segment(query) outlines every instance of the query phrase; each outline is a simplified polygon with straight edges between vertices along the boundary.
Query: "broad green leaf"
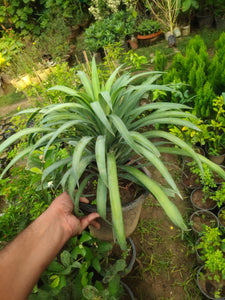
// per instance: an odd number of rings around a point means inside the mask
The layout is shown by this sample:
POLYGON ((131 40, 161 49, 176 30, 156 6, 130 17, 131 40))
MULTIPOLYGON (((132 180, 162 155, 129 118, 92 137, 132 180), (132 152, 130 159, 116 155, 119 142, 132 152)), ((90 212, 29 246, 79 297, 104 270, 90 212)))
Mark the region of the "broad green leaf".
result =
POLYGON ((154 196, 157 199, 167 215, 174 224, 183 230, 187 230, 187 228, 181 215, 179 211, 175 205, 169 200, 167 196, 162 190, 156 182, 151 179, 146 175, 139 170, 133 167, 128 166, 124 166, 123 169, 137 178, 154 196))
POLYGON ((109 193, 112 216, 113 227, 115 235, 121 248, 121 249, 125 251, 127 247, 124 227, 122 210, 120 198, 119 188, 118 184, 117 167, 115 157, 113 153, 108 153, 107 158, 108 181, 109 187, 109 193))
POLYGON ((67 94, 72 96, 76 96, 78 95, 77 91, 74 90, 65 86, 64 86, 57 85, 53 87, 48 89, 48 91, 54 90, 61 91, 67 94))
POLYGON ((50 280, 52 280, 51 287, 53 288, 57 288, 59 286, 60 278, 58 275, 54 275, 50 277, 50 280))
POLYGON ((99 80, 98 73, 95 60, 93 55, 92 64, 92 80, 93 92, 95 101, 98 101, 99 100, 100 86, 99 80))
POLYGON ((0 177, 0 181, 1 180, 8 170, 18 161, 23 157, 29 153, 33 148, 33 146, 30 146, 28 147, 16 155, 10 162, 3 171, 0 177))
POLYGON ((101 271, 101 265, 99 259, 96 257, 94 257, 92 261, 92 265, 97 272, 100 273, 101 271))
POLYGON ((36 167, 33 167, 29 169, 31 172, 38 174, 42 174, 43 173, 42 170, 36 167))
POLYGON ((105 91, 106 91, 110 92, 111 90, 112 85, 115 79, 118 74, 119 70, 121 69, 123 65, 120 65, 110 76, 107 81, 105 85, 105 91))
POLYGON ((60 259, 62 263, 65 267, 68 267, 70 265, 71 261, 71 256, 69 252, 70 251, 64 250, 60 255, 60 259))
POLYGON ((155 155, 158 157, 160 156, 160 152, 158 150, 155 145, 142 135, 141 133, 132 131, 131 133, 130 131, 130 134, 134 141, 150 150, 155 155))
POLYGON ((87 75, 87 74, 82 71, 78 71, 78 74, 83 85, 87 94, 92 100, 93 102, 94 100, 93 86, 90 81, 90 80, 87 75))
POLYGON ((108 185, 107 180, 106 162, 105 149, 105 136, 98 136, 96 141, 95 148, 96 163, 97 163, 99 173, 102 179, 106 186, 108 185))
POLYGON ((93 110, 99 119, 108 131, 113 135, 114 135, 114 133, 108 120, 99 102, 94 102, 90 104, 92 105, 91 106, 93 110))
POLYGON ((0 153, 1 153, 9 146, 22 137, 26 135, 28 135, 34 133, 43 132, 52 131, 52 129, 48 128, 28 128, 20 131, 11 136, 5 141, 0 145, 0 153))
POLYGON ((40 112, 44 114, 45 115, 51 114, 52 113, 56 111, 64 111, 64 109, 73 108, 75 109, 80 108, 85 109, 84 106, 81 105, 77 103, 72 103, 68 102, 70 103, 60 103, 51 107, 47 107, 41 110, 40 112))

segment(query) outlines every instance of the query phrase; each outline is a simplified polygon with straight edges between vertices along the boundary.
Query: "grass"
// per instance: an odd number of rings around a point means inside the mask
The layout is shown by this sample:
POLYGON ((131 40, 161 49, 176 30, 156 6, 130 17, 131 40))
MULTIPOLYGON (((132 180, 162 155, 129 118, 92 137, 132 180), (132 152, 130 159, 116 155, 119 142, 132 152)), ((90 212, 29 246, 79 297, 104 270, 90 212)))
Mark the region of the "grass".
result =
POLYGON ((22 101, 26 98, 23 92, 12 92, 6 95, 1 96, 0 99, 0 107, 4 107, 10 105, 16 104, 22 101))

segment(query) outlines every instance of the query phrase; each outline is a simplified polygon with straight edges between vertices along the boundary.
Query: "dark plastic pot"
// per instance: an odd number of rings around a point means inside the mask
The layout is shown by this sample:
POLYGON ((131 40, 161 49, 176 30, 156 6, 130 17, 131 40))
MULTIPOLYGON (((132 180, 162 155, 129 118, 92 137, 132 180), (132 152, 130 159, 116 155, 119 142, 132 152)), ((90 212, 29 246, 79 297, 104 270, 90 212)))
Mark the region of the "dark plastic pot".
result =
POLYGON ((205 201, 202 200, 204 197, 203 189, 201 188, 196 188, 191 192, 191 196, 190 197, 192 205, 194 209, 199 210, 203 209, 211 211, 215 211, 217 207, 217 202, 209 198, 205 199, 205 201))
POLYGON ((130 288, 125 282, 121 281, 120 282, 126 292, 126 295, 130 296, 129 297, 129 299, 126 297, 127 300, 132 299, 130 300, 135 300, 136 299, 133 294, 132 290, 130 288))
POLYGON ((212 289, 213 285, 209 282, 211 281, 207 279, 206 278, 207 282, 205 285, 206 288, 204 289, 201 283, 200 274, 202 272, 204 272, 204 267, 206 266, 202 265, 201 268, 200 266, 197 272, 197 283, 198 287, 203 295, 208 299, 215 300, 224 300, 225 298, 225 297, 220 298, 216 298, 209 294, 210 293, 206 290, 208 289, 208 290, 212 289))
POLYGON ((206 225, 213 228, 218 227, 219 227, 219 221, 216 215, 210 211, 206 210, 196 210, 190 217, 190 222, 192 229, 194 232, 194 233, 198 235, 203 229, 203 225, 206 225))

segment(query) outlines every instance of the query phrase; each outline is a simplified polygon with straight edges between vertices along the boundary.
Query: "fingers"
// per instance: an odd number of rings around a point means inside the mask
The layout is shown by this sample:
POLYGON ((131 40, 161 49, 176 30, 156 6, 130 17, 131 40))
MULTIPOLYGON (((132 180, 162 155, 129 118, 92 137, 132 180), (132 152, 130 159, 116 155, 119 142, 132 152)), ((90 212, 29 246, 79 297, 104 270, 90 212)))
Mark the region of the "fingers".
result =
POLYGON ((80 202, 87 203, 89 203, 89 200, 85 197, 80 197, 80 202))
POLYGON ((89 224, 90 224, 94 226, 99 229, 100 228, 100 224, 96 221, 94 220, 99 217, 101 216, 97 213, 92 213, 84 217, 80 220, 81 228, 80 228, 82 232, 89 224))

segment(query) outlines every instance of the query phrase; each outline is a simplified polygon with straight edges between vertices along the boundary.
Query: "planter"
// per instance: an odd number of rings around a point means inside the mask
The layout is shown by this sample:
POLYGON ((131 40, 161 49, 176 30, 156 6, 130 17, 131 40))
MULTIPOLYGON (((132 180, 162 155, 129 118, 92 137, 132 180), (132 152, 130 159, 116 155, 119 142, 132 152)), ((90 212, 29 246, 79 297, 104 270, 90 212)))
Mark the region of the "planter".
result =
POLYGON ((225 17, 215 17, 216 24, 216 28, 219 29, 225 29, 225 17))
POLYGON ((137 39, 144 40, 152 39, 161 35, 161 30, 158 31, 158 32, 151 34, 147 35, 143 35, 137 34, 137 39))
POLYGON ((195 209, 202 209, 209 210, 211 211, 216 209, 217 207, 217 202, 213 200, 209 197, 205 199, 204 198, 204 194, 202 188, 197 188, 193 190, 190 197, 191 199, 192 204, 195 209))
POLYGON ((225 153, 224 153, 220 155, 212 155, 208 154, 208 156, 209 160, 210 160, 215 163, 220 165, 221 164, 223 163, 225 157, 225 153))
POLYGON ((184 26, 181 28, 182 36, 189 36, 190 34, 190 25, 186 25, 188 26, 184 26))
POLYGON ((179 27, 175 27, 174 30, 174 32, 173 32, 176 38, 181 36, 181 31, 179 27))
POLYGON ((198 270, 197 275, 197 284, 202 294, 209 299, 216 300, 224 300, 225 298, 225 282, 221 283, 214 280, 209 280, 207 277, 207 272, 204 267, 206 266, 202 265, 198 270), (219 298, 215 298, 215 293, 219 288, 221 297, 219 298))
POLYGON ((213 24, 214 18, 213 14, 209 14, 205 15, 197 15, 197 17, 199 28, 211 28, 213 24))
POLYGON ((219 211, 218 213, 219 225, 223 228, 225 229, 225 207, 222 207, 219 211), (224 217, 221 216, 224 215, 224 217))
POLYGON ((168 46, 171 47, 176 47, 176 36, 172 34, 172 36, 171 34, 168 38, 168 46))
POLYGON ((138 47, 138 42, 137 38, 134 38, 134 37, 130 39, 129 38, 128 42, 130 46, 133 50, 136 50, 138 47))
MULTIPOLYGON (((149 193, 145 193, 140 196, 132 202, 124 205, 122 207, 123 216, 125 232, 125 236, 128 237, 134 232, 138 223, 141 211, 142 205, 148 194, 149 193)), ((95 219, 100 223, 100 229, 96 229, 94 226, 90 225, 89 227, 92 234, 97 238, 103 240, 112 241, 114 240, 111 222, 111 209, 107 207, 107 220, 109 220, 109 222, 104 221, 102 218, 95 219)), ((80 203, 80 207, 82 211, 84 211, 85 214, 93 212, 97 212, 97 210, 96 206, 90 204, 80 203)))
MULTIPOLYGON (((212 171, 213 173, 213 177, 215 184, 219 185, 218 186, 222 184, 224 181, 225 180, 214 171, 212 171)), ((219 166, 223 169, 225 169, 225 166, 221 165, 219 166)))
POLYGON ((121 281, 120 282, 123 287, 125 291, 125 295, 122 296, 121 300, 130 300, 128 299, 132 300, 134 300, 137 298, 135 298, 133 293, 129 286, 125 283, 125 282, 121 281))
POLYGON ((193 231, 197 234, 198 234, 204 229, 204 225, 206 225, 212 228, 219 227, 219 221, 216 215, 211 212, 212 211, 202 210, 197 210, 191 215, 190 219, 190 223, 193 231))
POLYGON ((169 32, 165 32, 164 35, 166 41, 168 41, 169 36, 173 35, 172 34, 172 32, 168 31, 169 32))

